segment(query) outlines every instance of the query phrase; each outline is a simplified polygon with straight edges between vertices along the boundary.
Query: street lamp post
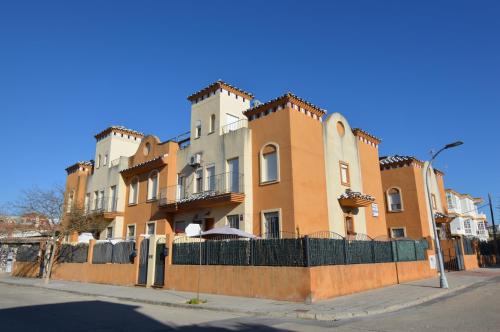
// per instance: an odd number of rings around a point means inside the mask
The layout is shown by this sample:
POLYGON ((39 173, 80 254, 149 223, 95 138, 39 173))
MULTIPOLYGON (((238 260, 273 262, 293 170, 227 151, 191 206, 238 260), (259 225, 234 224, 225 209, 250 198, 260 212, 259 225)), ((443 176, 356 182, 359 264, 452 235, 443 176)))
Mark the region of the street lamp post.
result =
POLYGON ((444 265, 443 260, 440 243, 438 236, 434 213, 433 214, 432 201, 431 194, 429 188, 429 173, 433 162, 440 153, 446 149, 456 147, 464 143, 460 141, 448 144, 442 148, 432 155, 431 159, 428 164, 425 174, 425 182, 426 186, 428 203, 429 205, 433 229, 434 237, 435 250, 438 262, 439 271, 440 275, 440 287, 448 289, 449 288, 448 284, 447 279, 444 272, 444 265))

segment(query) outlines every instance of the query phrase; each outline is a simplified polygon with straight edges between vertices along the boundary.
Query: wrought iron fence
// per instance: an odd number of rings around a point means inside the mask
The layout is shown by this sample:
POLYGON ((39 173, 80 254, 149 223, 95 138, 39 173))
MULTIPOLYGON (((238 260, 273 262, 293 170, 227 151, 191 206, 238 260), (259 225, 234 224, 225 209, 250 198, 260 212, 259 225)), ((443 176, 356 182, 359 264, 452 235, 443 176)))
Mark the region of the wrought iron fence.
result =
POLYGON ((243 193, 244 189, 243 174, 235 172, 228 172, 210 176, 203 176, 199 178, 195 178, 188 184, 171 186, 160 189, 160 198, 159 205, 161 206, 176 203, 185 203, 198 200, 209 199, 222 194, 231 193, 243 193))
POLYGON ((375 240, 365 236, 363 240, 345 238, 338 234, 331 232, 319 232, 307 236, 299 237, 290 233, 280 233, 280 237, 251 239, 239 239, 224 237, 206 239, 183 237, 175 239, 173 243, 172 263, 184 265, 241 265, 264 266, 311 266, 360 264, 426 260, 425 252, 428 248, 427 240, 375 240))

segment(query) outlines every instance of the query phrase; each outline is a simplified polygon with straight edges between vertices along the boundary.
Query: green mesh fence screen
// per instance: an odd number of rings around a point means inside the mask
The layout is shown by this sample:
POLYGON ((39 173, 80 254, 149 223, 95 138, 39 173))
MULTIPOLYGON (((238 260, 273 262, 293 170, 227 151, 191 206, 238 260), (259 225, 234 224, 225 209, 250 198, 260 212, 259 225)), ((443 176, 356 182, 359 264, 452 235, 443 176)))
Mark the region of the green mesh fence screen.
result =
POLYGON ((396 261, 416 261, 415 241, 411 240, 399 240, 393 242, 393 249, 395 252, 394 256, 396 261))
POLYGON ((373 263, 373 252, 372 241, 367 241, 351 240, 353 241, 346 240, 346 250, 347 264, 352 264, 373 263))
POLYGON ((309 257, 311 266, 332 265, 338 265, 345 264, 345 244, 344 240, 338 239, 329 239, 313 238, 309 238, 309 257))
POLYGON ((266 239, 262 240, 255 240, 253 247, 253 265, 260 266, 304 266, 304 248, 302 239, 266 239))
POLYGON ((94 246, 93 251, 92 264, 101 264, 112 263, 112 253, 113 247, 112 243, 108 242, 103 242, 101 243, 96 243, 94 246))
POLYGON ((374 255, 374 263, 392 262, 394 261, 392 247, 391 241, 373 241, 374 255))

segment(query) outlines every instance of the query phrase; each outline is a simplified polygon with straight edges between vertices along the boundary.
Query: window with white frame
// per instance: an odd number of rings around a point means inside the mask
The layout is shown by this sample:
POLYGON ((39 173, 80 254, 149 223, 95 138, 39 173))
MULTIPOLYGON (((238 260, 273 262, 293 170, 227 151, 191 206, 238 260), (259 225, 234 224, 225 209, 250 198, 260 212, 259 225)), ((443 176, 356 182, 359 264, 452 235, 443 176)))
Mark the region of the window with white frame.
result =
POLYGON ((106 166, 108 162, 108 155, 107 152, 104 156, 103 162, 103 166, 106 166))
POLYGON ((159 174, 157 170, 155 170, 150 173, 148 180, 148 192, 147 199, 149 200, 153 200, 157 199, 158 191, 158 180, 159 174))
POLYGON ((263 235, 267 238, 280 238, 280 223, 279 212, 277 211, 274 211, 270 212, 264 212, 263 215, 264 234, 263 235))
POLYGON ((468 219, 464 221, 464 229, 466 234, 472 234, 472 228, 470 219, 468 219))
POLYGON ((216 115, 214 114, 212 114, 210 118, 210 120, 209 133, 213 133, 215 131, 216 121, 216 115))
POLYGON ((209 191, 215 191, 216 189, 216 183, 215 170, 215 166, 213 165, 206 168, 206 190, 209 191))
POLYGON ((107 239, 112 239, 113 237, 113 227, 107 227, 106 236, 107 239))
POLYGON ((203 170, 204 169, 200 168, 196 170, 195 175, 194 173, 195 178, 194 187, 195 185, 194 192, 197 193, 201 193, 203 190, 203 170))
POLYGON ((195 129, 195 133, 194 137, 197 138, 201 137, 201 120, 197 120, 196 122, 195 129))
POLYGON ((127 238, 129 239, 133 239, 135 238, 136 226, 134 225, 128 225, 127 228, 127 238))
POLYGON ((84 203, 84 208, 85 212, 89 212, 90 208, 90 193, 86 193, 84 203))
POLYGON ((93 196, 93 210, 97 210, 98 206, 98 197, 99 199, 98 191, 94 191, 93 196))
POLYGON ((102 191, 99 191, 98 196, 98 201, 99 199, 98 205, 98 209, 103 209, 104 207, 104 190, 100 190, 102 191))
POLYGON ((486 234, 486 230, 484 222, 480 221, 477 223, 478 233, 483 235, 486 234))
POLYGON ((435 194, 431 194, 432 209, 436 210, 437 208, 437 203, 436 196, 435 194))
POLYGON ((340 172, 341 184, 345 186, 350 186, 350 182, 349 165, 346 163, 341 161, 339 165, 340 165, 340 172))
POLYGON ((454 195, 450 192, 447 192, 446 195, 446 197, 448 208, 452 209, 456 208, 455 199, 454 195))
POLYGON ((390 188, 387 192, 388 209, 392 212, 397 212, 402 211, 402 202, 401 193, 400 189, 396 188, 390 188))
POLYGON ((109 211, 115 212, 117 209, 117 189, 116 185, 112 186, 111 186, 109 190, 109 198, 110 202, 108 203, 111 210, 109 211))
POLYGON ((227 225, 228 223, 229 227, 239 229, 240 227, 239 223, 240 219, 240 215, 236 214, 237 215, 230 215, 226 216, 227 220, 227 225))
POLYGON ((101 156, 100 153, 97 157, 96 166, 96 168, 99 168, 101 165, 101 156))
POLYGON ((278 147, 274 144, 268 144, 262 148, 261 153, 261 182, 265 183, 266 182, 271 182, 278 181, 278 170, 279 166, 278 153, 278 147))
POLYGON ((394 238, 405 238, 406 236, 406 229, 403 227, 394 227, 396 228, 391 228, 391 237, 394 238))
POLYGON ((178 173, 177 188, 177 196, 176 198, 177 200, 185 198, 186 194, 186 183, 185 179, 186 179, 183 175, 179 174, 178 173))
POLYGON ((139 182, 137 177, 136 177, 131 180, 129 188, 129 204, 137 204, 138 202, 138 190, 139 182))
POLYGON ((146 224, 146 234, 150 235, 154 235, 155 233, 155 223, 153 222, 146 224))

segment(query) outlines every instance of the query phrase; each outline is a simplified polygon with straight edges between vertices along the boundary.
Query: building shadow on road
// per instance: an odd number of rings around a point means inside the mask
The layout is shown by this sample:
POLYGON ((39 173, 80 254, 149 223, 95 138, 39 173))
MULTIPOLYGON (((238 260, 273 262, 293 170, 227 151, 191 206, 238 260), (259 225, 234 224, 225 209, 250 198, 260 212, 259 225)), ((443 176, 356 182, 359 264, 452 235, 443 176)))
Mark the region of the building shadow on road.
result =
MULTIPOLYGON (((204 326, 195 325, 185 326, 170 326, 149 317, 137 311, 138 306, 100 301, 82 301, 74 302, 28 306, 9 308, 0 310, 0 322, 4 331, 134 331, 208 331, 283 331, 274 328, 258 324, 239 323, 232 323, 231 327, 217 326, 212 326, 208 323, 204 326)), ((197 310, 191 310, 195 317, 197 310)), ((166 311, 172 309, 164 307, 166 311)), ((221 320, 214 322, 220 324, 221 320)))

